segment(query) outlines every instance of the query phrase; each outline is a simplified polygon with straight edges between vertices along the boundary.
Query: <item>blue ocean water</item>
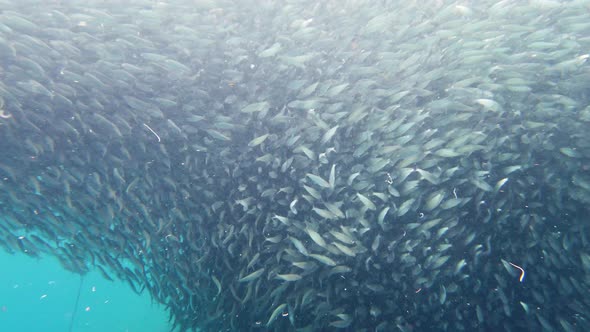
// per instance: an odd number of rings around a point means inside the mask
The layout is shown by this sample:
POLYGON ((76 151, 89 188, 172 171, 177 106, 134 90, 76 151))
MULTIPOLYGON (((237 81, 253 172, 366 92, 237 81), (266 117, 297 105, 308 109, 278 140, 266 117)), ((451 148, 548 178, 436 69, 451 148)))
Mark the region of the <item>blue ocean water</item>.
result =
POLYGON ((162 306, 152 302, 147 292, 138 297, 126 284, 118 281, 112 282, 105 279, 96 271, 92 271, 83 277, 82 285, 80 289, 80 275, 64 270, 56 259, 52 257, 36 259, 23 255, 13 255, 0 251, 0 332, 68 332, 73 318, 72 332, 152 332, 169 331, 168 314, 162 306), (73 316, 74 306, 79 289, 80 293, 76 314, 73 316))

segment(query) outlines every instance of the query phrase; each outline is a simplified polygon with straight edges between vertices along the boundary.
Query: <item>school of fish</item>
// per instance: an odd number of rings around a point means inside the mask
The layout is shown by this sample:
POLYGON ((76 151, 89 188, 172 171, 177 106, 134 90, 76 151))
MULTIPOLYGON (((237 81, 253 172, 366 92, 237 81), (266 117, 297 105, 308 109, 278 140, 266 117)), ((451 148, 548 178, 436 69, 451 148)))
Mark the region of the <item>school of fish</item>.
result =
POLYGON ((82 274, 97 268, 105 278, 123 280, 138 293, 145 291, 170 310, 171 328, 181 331, 589 331, 590 325, 590 87, 590 3, 586 1, 533 0, 467 1, 280 0, 150 1, 65 1, 0 0, 0 244, 7 252, 57 257, 65 268, 82 274))

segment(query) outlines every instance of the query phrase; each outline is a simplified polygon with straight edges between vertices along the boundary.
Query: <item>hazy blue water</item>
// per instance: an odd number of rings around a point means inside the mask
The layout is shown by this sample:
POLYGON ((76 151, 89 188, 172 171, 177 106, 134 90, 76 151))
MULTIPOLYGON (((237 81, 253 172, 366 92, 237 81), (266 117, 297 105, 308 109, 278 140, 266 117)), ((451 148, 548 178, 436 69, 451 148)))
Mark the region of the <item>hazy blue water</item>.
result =
MULTIPOLYGON (((0 332, 68 332, 73 309, 80 283, 80 276, 63 269, 55 258, 34 259, 24 255, 10 255, 0 250, 0 332)), ((138 297, 125 283, 106 281, 101 275, 93 271, 85 276, 72 331, 79 332, 136 332, 152 332, 169 331, 168 314, 161 305, 152 304, 147 292, 138 297)))

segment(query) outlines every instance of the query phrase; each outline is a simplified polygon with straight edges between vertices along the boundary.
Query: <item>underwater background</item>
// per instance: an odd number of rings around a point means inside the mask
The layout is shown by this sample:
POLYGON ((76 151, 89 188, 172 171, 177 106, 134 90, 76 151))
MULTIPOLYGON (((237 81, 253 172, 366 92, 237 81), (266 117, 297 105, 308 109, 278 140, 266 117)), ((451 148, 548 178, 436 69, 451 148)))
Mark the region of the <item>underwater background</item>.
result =
POLYGON ((169 331, 168 314, 161 305, 152 302, 147 292, 140 296, 131 291, 128 286, 120 282, 110 282, 96 272, 88 272, 83 278, 82 288, 80 289, 80 275, 64 270, 56 259, 52 257, 37 259, 20 254, 12 255, 0 251, 0 331, 47 332, 81 331, 92 332, 105 331, 122 332, 147 331, 162 332, 169 331), (81 294, 76 308, 75 304, 79 289, 81 294), (72 314, 77 309, 76 316, 72 314))

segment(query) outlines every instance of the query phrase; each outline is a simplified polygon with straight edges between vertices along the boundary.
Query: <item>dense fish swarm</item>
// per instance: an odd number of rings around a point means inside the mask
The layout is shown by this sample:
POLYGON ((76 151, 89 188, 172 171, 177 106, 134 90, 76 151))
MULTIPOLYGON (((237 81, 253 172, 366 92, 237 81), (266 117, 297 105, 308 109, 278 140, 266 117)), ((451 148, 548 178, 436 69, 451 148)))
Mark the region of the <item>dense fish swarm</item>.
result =
POLYGON ((18 1, 0 0, 0 244, 9 252, 56 255, 65 267, 81 273, 96 267, 108 278, 124 279, 138 292, 145 290, 169 308, 174 325, 182 330, 227 331, 269 330, 280 331, 344 330, 353 331, 590 331, 590 226, 587 222, 590 203, 590 6, 586 1, 516 0, 492 1, 302 1, 125 1, 18 1))

